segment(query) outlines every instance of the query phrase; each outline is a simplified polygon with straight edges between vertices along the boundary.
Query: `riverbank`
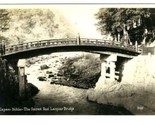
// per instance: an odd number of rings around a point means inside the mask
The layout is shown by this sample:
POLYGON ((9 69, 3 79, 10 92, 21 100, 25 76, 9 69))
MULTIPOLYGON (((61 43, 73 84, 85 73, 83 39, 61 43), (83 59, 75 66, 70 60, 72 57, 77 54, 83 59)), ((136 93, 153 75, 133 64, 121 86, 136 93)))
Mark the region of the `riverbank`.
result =
POLYGON ((90 89, 88 92, 88 98, 91 100, 101 104, 109 104, 117 106, 122 106, 133 113, 133 114, 140 115, 154 115, 155 113, 155 95, 154 97, 155 91, 154 92, 155 84, 155 79, 154 75, 155 73, 155 69, 153 68, 155 63, 155 56, 143 56, 139 55, 141 56, 136 57, 125 64, 123 74, 122 82, 120 83, 115 82, 115 83, 110 84, 110 81, 107 80, 107 81, 100 83, 102 86, 96 90, 97 89, 90 89))

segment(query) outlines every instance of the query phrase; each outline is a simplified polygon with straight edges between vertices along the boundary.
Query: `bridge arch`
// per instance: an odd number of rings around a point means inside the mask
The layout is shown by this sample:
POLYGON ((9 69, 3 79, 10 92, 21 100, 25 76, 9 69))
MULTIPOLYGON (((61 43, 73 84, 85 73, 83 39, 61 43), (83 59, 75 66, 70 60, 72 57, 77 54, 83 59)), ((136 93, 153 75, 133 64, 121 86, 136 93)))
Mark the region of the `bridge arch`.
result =
MULTIPOLYGON (((67 39, 68 38, 64 39, 53 39, 37 41, 26 43, 8 46, 3 47, 2 50, 3 48, 2 58, 6 59, 11 63, 17 68, 17 61, 18 63, 18 67, 19 83, 19 87, 20 91, 19 95, 23 96, 23 92, 25 88, 25 78, 23 73, 25 68, 24 59, 36 56, 45 54, 49 54, 53 52, 63 52, 78 51, 91 52, 100 54, 101 62, 101 76, 99 80, 104 80, 106 77, 106 67, 110 67, 110 72, 109 76, 113 82, 116 79, 115 72, 116 67, 115 62, 117 62, 117 58, 118 56, 128 58, 133 58, 133 57, 138 55, 139 54, 136 50, 134 46, 129 46, 131 45, 125 46, 120 44, 120 43, 113 41, 111 41, 100 39, 73 38, 67 39)), ((101 86, 98 83, 97 86, 101 86)))
POLYGON ((19 59, 23 58, 27 58, 39 55, 52 53, 53 52, 59 52, 76 51, 95 52, 110 52, 124 54, 132 56, 135 56, 139 54, 134 46, 128 45, 129 46, 124 46, 119 43, 115 41, 111 41, 107 40, 99 39, 75 38, 67 38, 63 39, 52 39, 46 40, 36 41, 25 43, 14 45, 7 46, 4 48, 3 46, 3 51, 2 58, 5 58, 9 60, 12 58, 15 59, 15 58, 19 59))

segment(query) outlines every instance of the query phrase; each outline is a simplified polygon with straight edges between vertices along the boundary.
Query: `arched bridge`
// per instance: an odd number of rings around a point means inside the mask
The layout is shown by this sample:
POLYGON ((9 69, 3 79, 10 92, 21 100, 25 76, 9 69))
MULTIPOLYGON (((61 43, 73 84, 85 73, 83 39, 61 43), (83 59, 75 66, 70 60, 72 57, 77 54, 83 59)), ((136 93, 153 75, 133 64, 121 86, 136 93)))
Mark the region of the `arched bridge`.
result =
POLYGON ((41 54, 47 54, 52 52, 69 51, 78 51, 104 52, 108 52, 124 54, 132 56, 137 56, 139 53, 136 48, 135 46, 127 45, 125 46, 119 43, 119 42, 107 40, 99 39, 93 39, 81 38, 77 37, 79 38, 73 38, 57 39, 53 39, 36 41, 25 43, 18 44, 14 45, 2 46, 1 49, 1 53, 2 57, 7 59, 14 58, 18 58, 18 59, 22 58, 26 58, 34 56, 41 54))
POLYGON ((126 56, 131 58, 140 54, 138 51, 138 47, 129 45, 124 45, 119 43, 115 41, 112 41, 100 39, 89 39, 77 37, 78 38, 54 39, 44 40, 25 43, 14 45, 4 46, 6 45, 0 45, 0 51, 1 57, 8 60, 8 61, 14 68, 18 73, 19 83, 19 95, 24 97, 25 95, 26 81, 25 71, 26 61, 25 59, 31 57, 39 55, 46 54, 54 52, 58 52, 63 51, 61 52, 70 51, 82 51, 99 53, 100 54, 101 68, 101 75, 97 83, 96 82, 96 87, 100 86, 100 81, 104 83, 103 81, 108 77, 112 82, 121 78, 121 68, 118 66, 122 66, 124 57, 126 56), (108 68, 110 72, 107 71, 108 68), (119 76, 117 75, 120 74, 119 76))

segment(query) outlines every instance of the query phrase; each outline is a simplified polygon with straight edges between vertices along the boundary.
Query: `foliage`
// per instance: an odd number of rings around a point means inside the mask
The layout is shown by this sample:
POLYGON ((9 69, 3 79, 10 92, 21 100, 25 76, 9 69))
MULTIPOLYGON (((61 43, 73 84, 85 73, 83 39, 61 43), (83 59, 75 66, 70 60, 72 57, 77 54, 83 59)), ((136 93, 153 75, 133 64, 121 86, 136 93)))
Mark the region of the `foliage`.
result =
POLYGON ((56 11, 51 9, 4 9, 0 9, 0 12, 4 11, 4 12, 0 14, 0 23, 4 25, 1 25, 0 30, 3 29, 1 30, 6 31, 0 34, 0 38, 5 40, 9 41, 9 44, 14 44, 28 42, 38 40, 48 39, 52 38, 56 38, 73 37, 73 36, 75 33, 72 27, 62 15, 56 11))
POLYGON ((7 38, 1 34, 3 33, 1 32, 4 32, 8 30, 9 28, 10 16, 8 11, 4 9, 0 9, 0 43, 2 41, 7 42, 7 38))
POLYGON ((3 9, 0 9, 0 31, 3 31, 1 32, 8 30, 9 28, 9 21, 10 17, 9 19, 9 14, 7 10, 3 9))
POLYGON ((15 70, 13 70, 13 69, 7 62, 7 61, 0 58, 0 95, 2 100, 0 100, 0 106, 8 106, 16 104, 18 102, 15 102, 18 100, 16 100, 18 96, 19 89, 18 84, 19 86, 17 75, 15 75, 15 70), (16 101, 14 101, 15 99, 16 101))
POLYGON ((66 60, 65 61, 64 65, 59 70, 63 72, 63 77, 64 75, 65 79, 63 82, 60 83, 62 84, 70 86, 72 86, 80 88, 85 88, 85 89, 89 88, 93 88, 98 80, 100 75, 100 61, 98 56, 91 54, 85 54, 87 55, 77 56, 79 57, 70 58, 66 60))
POLYGON ((17 43, 21 43, 25 41, 26 41, 31 38, 32 40, 40 37, 41 35, 52 37, 54 33, 54 31, 53 31, 56 26, 56 24, 54 22, 54 16, 53 12, 49 10, 33 9, 16 9, 12 10, 9 10, 11 17, 11 23, 10 21, 11 26, 11 30, 9 31, 11 36, 8 37, 12 37, 13 40, 19 42, 17 43), (17 22, 18 20, 18 24, 17 22))
POLYGON ((102 34, 112 34, 110 35, 114 38, 119 34, 120 34, 122 39, 123 37, 124 29, 128 32, 131 42, 134 43, 135 41, 139 41, 137 42, 140 43, 143 41, 145 33, 144 33, 147 29, 148 33, 147 35, 148 37, 150 33, 152 36, 153 37, 149 37, 148 40, 155 37, 153 35, 155 27, 154 20, 155 22, 155 17, 154 15, 155 9, 151 8, 147 9, 149 8, 101 8, 95 16, 98 21, 97 25, 102 34))

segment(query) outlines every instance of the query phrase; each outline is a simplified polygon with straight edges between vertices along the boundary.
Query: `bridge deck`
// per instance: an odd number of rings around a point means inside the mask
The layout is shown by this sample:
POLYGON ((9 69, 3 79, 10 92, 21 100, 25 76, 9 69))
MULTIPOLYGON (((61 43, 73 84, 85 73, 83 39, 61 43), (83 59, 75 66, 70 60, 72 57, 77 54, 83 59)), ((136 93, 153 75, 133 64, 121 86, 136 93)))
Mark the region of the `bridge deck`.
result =
POLYGON ((46 40, 36 41, 25 43, 14 45, 6 46, 3 51, 3 56, 6 56, 14 54, 23 52, 28 51, 39 49, 47 48, 52 47, 62 47, 79 46, 85 46, 90 47, 88 46, 95 47, 101 47, 115 49, 119 50, 128 51, 133 53, 138 54, 138 53, 135 46, 127 45, 126 46, 119 43, 115 41, 105 40, 101 39, 97 39, 77 38, 68 38, 64 39, 52 39, 46 40))

